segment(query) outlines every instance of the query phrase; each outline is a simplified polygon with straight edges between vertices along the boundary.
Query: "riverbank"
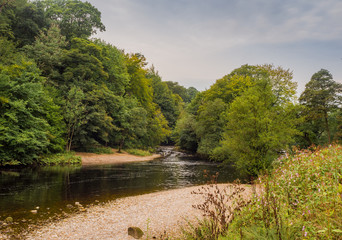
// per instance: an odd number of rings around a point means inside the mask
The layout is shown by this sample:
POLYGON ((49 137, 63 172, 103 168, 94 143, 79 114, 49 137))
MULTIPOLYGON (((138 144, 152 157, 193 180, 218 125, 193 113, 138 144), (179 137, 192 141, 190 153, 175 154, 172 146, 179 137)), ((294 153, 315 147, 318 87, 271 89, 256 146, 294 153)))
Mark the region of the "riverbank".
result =
MULTIPOLYGON (((107 239, 129 240, 134 238, 128 236, 127 231, 129 227, 140 227, 145 233, 144 239, 146 239, 146 231, 150 239, 154 236, 158 238, 165 232, 170 236, 175 236, 180 234, 180 226, 185 226, 188 220, 194 222, 197 218, 201 218, 202 213, 191 206, 203 203, 203 195, 190 194, 200 188, 197 186, 154 193, 131 197, 123 198, 112 201, 100 206, 94 206, 86 209, 86 211, 57 222, 51 223, 43 227, 36 230, 25 237, 28 239, 107 239)), ((251 187, 246 187, 245 196, 251 195, 251 187)), ((222 187, 227 185, 219 184, 222 187)))
POLYGON ((77 156, 81 157, 83 167, 84 166, 93 165, 114 164, 119 164, 136 162, 149 161, 162 157, 161 156, 160 154, 153 154, 149 156, 138 156, 126 153, 126 152, 119 153, 115 152, 112 154, 99 154, 91 153, 77 152, 76 155, 77 156))

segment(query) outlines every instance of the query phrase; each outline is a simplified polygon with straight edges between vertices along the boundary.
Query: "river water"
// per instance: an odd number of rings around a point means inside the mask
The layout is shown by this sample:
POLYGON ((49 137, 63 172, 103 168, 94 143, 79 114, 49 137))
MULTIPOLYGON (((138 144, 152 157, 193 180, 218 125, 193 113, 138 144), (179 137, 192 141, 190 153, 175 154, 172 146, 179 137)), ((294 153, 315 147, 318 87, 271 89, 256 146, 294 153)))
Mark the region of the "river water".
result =
POLYGON ((162 151, 168 155, 154 161, 115 165, 77 166, 78 167, 63 166, 43 167, 34 169, 30 168, 1 170, 0 181, 0 221, 3 221, 6 217, 11 216, 17 223, 25 222, 29 219, 43 219, 48 217, 61 211, 66 211, 68 204, 74 205, 76 201, 85 206, 96 203, 101 203, 121 197, 130 196, 170 189, 179 188, 197 185, 205 183, 208 179, 204 177, 204 170, 210 173, 207 175, 213 175, 217 172, 219 172, 218 182, 231 182, 239 177, 233 168, 222 168, 213 163, 190 157, 178 152, 174 152, 171 148, 164 148, 162 151), (38 214, 33 214, 30 210, 37 210, 38 214))

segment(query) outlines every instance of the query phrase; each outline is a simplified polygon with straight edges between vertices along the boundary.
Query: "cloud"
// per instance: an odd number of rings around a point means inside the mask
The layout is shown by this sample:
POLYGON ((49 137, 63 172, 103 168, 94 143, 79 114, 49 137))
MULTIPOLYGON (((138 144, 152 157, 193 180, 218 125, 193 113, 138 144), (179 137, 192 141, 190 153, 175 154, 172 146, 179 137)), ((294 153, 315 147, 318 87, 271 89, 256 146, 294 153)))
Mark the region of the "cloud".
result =
MULTIPOLYGON (((277 0, 273 1, 265 0, 146 0, 90 0, 90 2, 102 12, 103 20, 108 32, 98 34, 101 38, 129 52, 141 52, 146 56, 148 61, 154 64, 165 80, 177 81, 186 85, 192 85, 201 89, 207 88, 213 82, 235 68, 246 63, 254 64, 271 63, 293 68, 295 76, 305 76, 306 80, 298 79, 303 82, 309 80, 307 76, 314 72, 302 74, 301 70, 306 71, 313 71, 307 64, 314 66, 328 66, 336 57, 333 52, 341 53, 338 42, 342 41, 342 0, 277 0), (321 53, 320 49, 323 49, 331 55, 321 53), (299 63, 294 67, 293 62, 299 63)), ((336 75, 342 77, 340 69, 336 75)), ((331 68, 339 69, 332 63, 331 68)))

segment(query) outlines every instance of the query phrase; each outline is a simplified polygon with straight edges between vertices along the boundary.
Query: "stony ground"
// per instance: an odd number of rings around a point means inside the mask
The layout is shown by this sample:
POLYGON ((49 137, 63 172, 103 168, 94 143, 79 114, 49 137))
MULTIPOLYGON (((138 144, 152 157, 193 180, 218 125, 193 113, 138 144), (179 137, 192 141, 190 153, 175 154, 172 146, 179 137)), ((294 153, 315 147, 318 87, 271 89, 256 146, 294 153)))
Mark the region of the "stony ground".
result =
POLYGON ((125 153, 104 154, 86 153, 78 153, 75 155, 81 156, 82 161, 82 165, 89 165, 110 164, 117 164, 128 163, 133 162, 148 161, 161 157, 161 155, 157 154, 153 154, 150 156, 140 157, 142 156, 137 156, 125 153))
MULTIPOLYGON (((198 187, 192 187, 188 188, 172 190, 143 195, 124 198, 113 201, 101 206, 95 206, 88 208, 86 212, 79 213, 69 218, 49 224, 35 231, 26 237, 29 239, 54 239, 58 240, 69 239, 116 239, 120 240, 131 239, 135 239, 128 235, 127 231, 129 227, 140 227, 145 233, 144 239, 146 239, 146 233, 151 239, 155 236, 157 240, 164 231, 170 236, 177 236, 180 232, 180 226, 185 226, 188 221, 195 221, 196 217, 201 217, 201 212, 193 208, 192 205, 203 203, 203 196, 191 194, 192 191, 200 189, 198 187)), ((251 188, 248 188, 247 195, 249 194, 251 188)))

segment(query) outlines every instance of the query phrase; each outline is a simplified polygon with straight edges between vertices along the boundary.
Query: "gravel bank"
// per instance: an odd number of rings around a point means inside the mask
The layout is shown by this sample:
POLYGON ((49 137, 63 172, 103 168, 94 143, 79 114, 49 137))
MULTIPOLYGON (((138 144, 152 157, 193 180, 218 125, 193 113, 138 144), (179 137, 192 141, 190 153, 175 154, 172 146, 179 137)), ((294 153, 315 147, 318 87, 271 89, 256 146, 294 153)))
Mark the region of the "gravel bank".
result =
POLYGON ((81 157, 82 161, 82 165, 86 166, 89 165, 113 164, 118 164, 134 162, 149 161, 161 157, 161 155, 159 154, 153 154, 150 156, 141 157, 143 156, 137 156, 125 153, 102 154, 88 153, 84 153, 78 152, 80 153, 76 153, 76 155, 81 157))
MULTIPOLYGON (((132 226, 141 228, 145 233, 148 228, 148 233, 151 238, 154 236, 158 237, 165 231, 171 236, 177 235, 180 231, 179 225, 185 225, 187 219, 193 221, 198 217, 201 217, 201 213, 192 207, 193 204, 198 204, 203 202, 203 196, 191 194, 192 191, 200 189, 197 187, 190 187, 188 188, 172 190, 137 196, 124 198, 113 201, 101 206, 96 206, 88 208, 86 212, 80 213, 66 219, 46 225, 27 236, 27 239, 54 239, 58 240, 67 239, 107 239, 130 240, 135 239, 127 235, 127 229, 132 226)), ((246 195, 250 193, 250 188, 247 188, 246 195)), ((143 239, 147 239, 145 235, 143 239)))

